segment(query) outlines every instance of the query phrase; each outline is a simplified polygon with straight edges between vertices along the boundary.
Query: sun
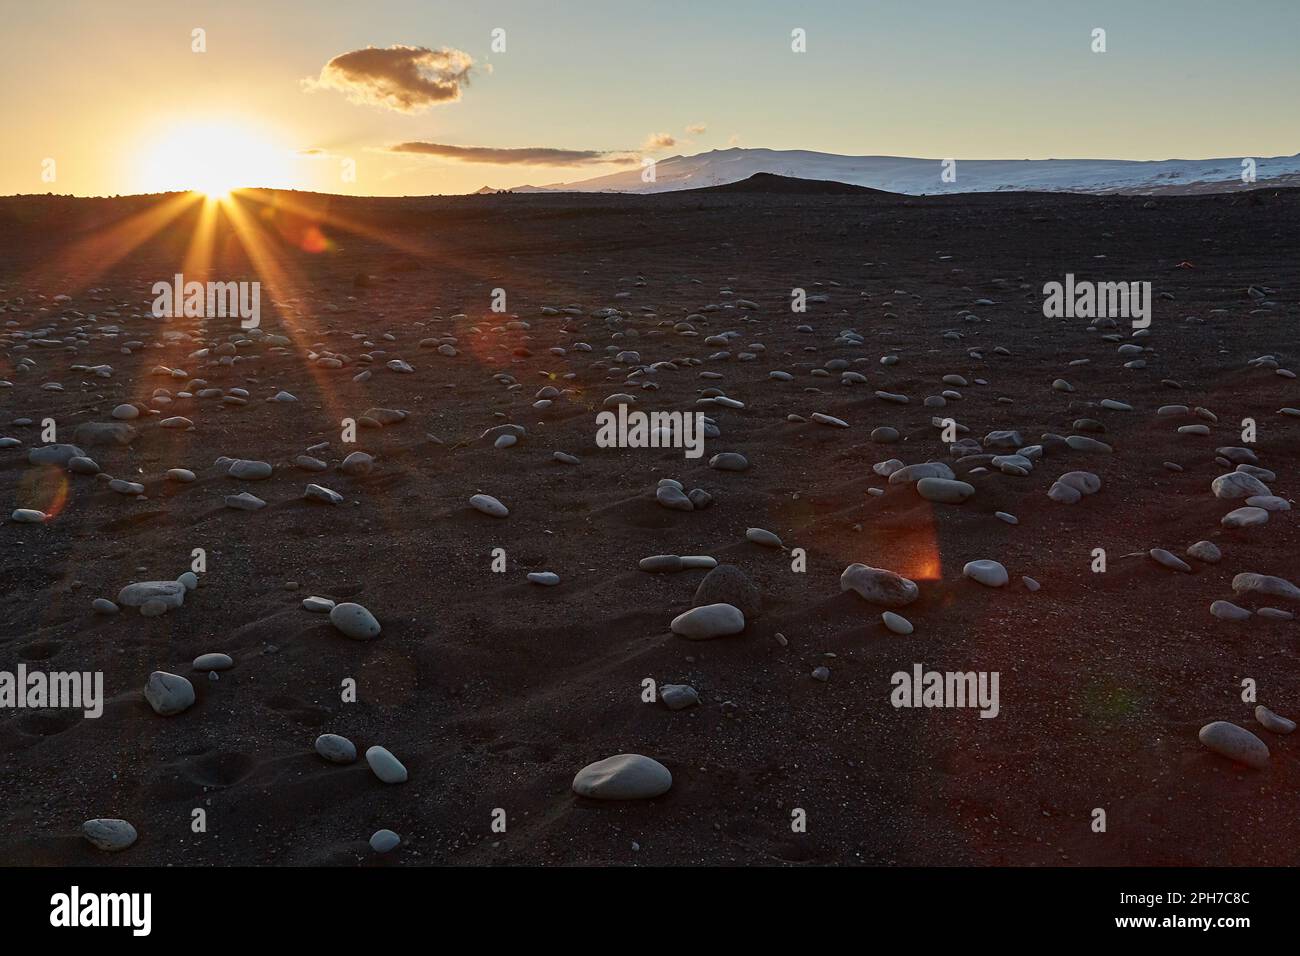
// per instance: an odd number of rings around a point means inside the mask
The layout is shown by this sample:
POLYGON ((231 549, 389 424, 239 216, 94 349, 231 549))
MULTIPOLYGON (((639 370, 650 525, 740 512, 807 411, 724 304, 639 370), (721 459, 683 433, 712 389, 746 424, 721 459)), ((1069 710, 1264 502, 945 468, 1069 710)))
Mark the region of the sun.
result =
POLYGON ((140 188, 147 192, 194 191, 214 200, 226 199, 233 190, 249 187, 285 188, 291 185, 291 152, 279 148, 253 127, 233 120, 209 120, 181 123, 169 128, 154 140, 143 145, 139 154, 140 188))

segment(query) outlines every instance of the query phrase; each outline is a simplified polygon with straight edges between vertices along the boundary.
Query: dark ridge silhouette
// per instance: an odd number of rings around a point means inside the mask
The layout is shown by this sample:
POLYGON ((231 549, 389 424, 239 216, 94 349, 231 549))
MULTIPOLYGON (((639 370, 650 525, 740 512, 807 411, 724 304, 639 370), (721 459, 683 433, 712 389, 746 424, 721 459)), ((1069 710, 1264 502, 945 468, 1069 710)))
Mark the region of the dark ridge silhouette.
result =
POLYGON ((882 196, 896 196, 900 194, 878 189, 830 180, 816 180, 784 176, 763 172, 758 172, 746 179, 727 184, 675 191, 679 193, 729 193, 826 195, 871 194, 882 196))

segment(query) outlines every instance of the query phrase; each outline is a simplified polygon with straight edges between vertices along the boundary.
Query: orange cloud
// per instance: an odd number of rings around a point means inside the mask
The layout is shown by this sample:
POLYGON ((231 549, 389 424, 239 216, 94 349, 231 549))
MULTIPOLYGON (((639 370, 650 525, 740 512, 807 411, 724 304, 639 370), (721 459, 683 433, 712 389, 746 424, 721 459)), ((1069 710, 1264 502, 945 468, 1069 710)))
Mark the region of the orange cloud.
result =
POLYGON ((385 48, 369 47, 338 55, 325 64, 318 77, 304 79, 301 86, 308 92, 325 89, 341 92, 353 103, 373 106, 403 113, 415 113, 441 103, 458 101, 468 81, 474 60, 468 53, 450 48, 435 49, 400 45, 385 48))

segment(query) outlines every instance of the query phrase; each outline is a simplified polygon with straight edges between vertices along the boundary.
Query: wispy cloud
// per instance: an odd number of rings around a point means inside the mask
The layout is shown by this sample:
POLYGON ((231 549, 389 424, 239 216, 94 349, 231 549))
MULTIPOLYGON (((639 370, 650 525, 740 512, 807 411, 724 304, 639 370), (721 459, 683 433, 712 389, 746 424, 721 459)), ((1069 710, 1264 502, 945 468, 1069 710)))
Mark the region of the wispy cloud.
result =
POLYGON ((334 56, 321 70, 319 76, 302 80, 303 90, 310 92, 325 89, 341 92, 352 102, 404 113, 415 113, 435 105, 458 100, 469 79, 474 60, 468 53, 450 48, 433 49, 422 47, 396 45, 386 48, 369 47, 334 56))
POLYGON ((386 152, 434 156, 471 163, 503 165, 550 166, 580 166, 606 164, 634 165, 640 161, 633 153, 587 150, 573 150, 541 147, 523 148, 506 148, 463 146, 416 141, 397 144, 386 148, 386 152))
POLYGON ((641 149, 647 152, 670 148, 677 145, 677 140, 671 134, 663 132, 649 134, 641 149))
POLYGON ((707 131, 707 125, 703 123, 694 123, 685 127, 685 131, 689 134, 694 135, 700 135, 707 131))

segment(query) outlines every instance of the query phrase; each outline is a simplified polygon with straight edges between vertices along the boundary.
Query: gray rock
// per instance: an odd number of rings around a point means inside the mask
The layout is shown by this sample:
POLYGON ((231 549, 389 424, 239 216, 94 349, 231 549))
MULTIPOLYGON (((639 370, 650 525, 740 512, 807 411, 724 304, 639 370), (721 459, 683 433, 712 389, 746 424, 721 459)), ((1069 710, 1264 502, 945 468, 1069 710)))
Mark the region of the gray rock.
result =
POLYGON ((1227 500, 1246 498, 1253 496, 1264 496, 1271 495, 1271 491, 1262 481, 1248 474, 1234 471, 1217 477, 1212 481, 1212 490, 1216 498, 1227 500))
POLYGON ((922 498, 934 502, 959 504, 970 498, 975 492, 974 487, 968 483, 957 480, 933 477, 925 477, 916 482, 915 487, 922 498))
POLYGON ((169 716, 178 714, 189 708, 195 701, 195 691, 189 680, 181 676, 156 670, 149 677, 144 689, 145 698, 156 713, 163 716, 169 716))
POLYGON ((737 634, 744 630, 746 622, 743 613, 737 607, 723 603, 717 603, 693 608, 675 617, 671 623, 671 629, 674 633, 692 640, 703 640, 737 634))
POLYGON ((1247 506, 1260 508, 1269 512, 1282 512, 1291 510, 1291 505, 1286 499, 1272 495, 1262 495, 1248 497, 1244 502, 1247 506))
POLYGON ((740 472, 748 469, 749 463, 745 456, 734 452, 724 452, 714 455, 709 461, 708 466, 717 470, 740 472))
POLYGON ((319 501, 325 503, 336 505, 342 503, 344 499, 343 495, 325 487, 317 484, 308 484, 302 497, 306 500, 319 501))
POLYGON ((381 626, 374 616, 365 608, 358 604, 349 602, 335 605, 329 612, 330 623, 346 636, 353 639, 364 640, 376 637, 381 633, 381 626))
POLYGON ((243 480, 263 480, 271 477, 273 469, 269 463, 262 461, 237 459, 231 462, 226 472, 227 476, 243 480))
POLYGON ((1249 619, 1252 615, 1250 611, 1225 600, 1215 600, 1210 607, 1210 614, 1220 620, 1235 622, 1243 621, 1249 619))
POLYGON ((140 495, 144 493, 144 488, 143 484, 128 481, 120 479, 112 479, 108 481, 108 486, 110 490, 116 493, 126 495, 140 495))
POLYGON ((345 737, 334 734, 324 734, 315 739, 315 749, 318 754, 329 762, 339 764, 351 764, 356 760, 357 754, 355 745, 345 737))
POLYGON ((71 459, 85 457, 84 452, 74 444, 51 444, 45 446, 30 448, 28 455, 28 463, 34 465, 56 465, 67 468, 71 459))
POLYGON ((1261 508, 1253 507, 1243 507, 1234 510, 1225 515, 1220 521, 1223 526, 1229 528, 1244 528, 1260 526, 1268 522, 1269 512, 1261 508))
POLYGON ((746 621, 757 618, 761 612, 761 593, 744 572, 736 566, 723 564, 715 567, 700 581, 693 598, 692 606, 697 608, 717 604, 729 605, 739 610, 746 621))
POLYGON ((363 476, 368 474, 373 470, 374 457, 358 450, 347 455, 340 465, 340 471, 351 476, 363 476))
POLYGON ((137 841, 137 832, 133 825, 122 819, 96 818, 85 821, 82 826, 83 836, 98 849, 110 852, 117 852, 127 849, 137 841))
POLYGON ((860 563, 855 563, 848 566, 842 573, 840 581, 841 591, 854 591, 866 601, 885 607, 904 607, 916 600, 920 590, 914 582, 888 570, 870 567, 860 563))
POLYGON ((472 496, 469 500, 470 506, 476 510, 493 517, 504 518, 510 514, 507 507, 495 497, 480 493, 472 496))
POLYGON ((372 850, 381 854, 389 852, 397 847, 401 842, 398 834, 388 829, 382 829, 377 831, 370 837, 369 844, 372 850))
POLYGON ((192 665, 193 669, 197 671, 220 671, 229 669, 233 667, 234 661, 230 656, 223 653, 212 652, 203 654, 195 658, 192 665))
POLYGON ((615 800, 650 799, 661 795, 669 790, 672 784, 672 773, 659 762, 639 754, 621 754, 587 765, 576 774, 572 784, 573 791, 578 795, 594 799, 615 800))
POLYGON ((1066 437, 1066 443, 1069 448, 1078 451, 1106 453, 1110 453, 1114 450, 1110 445, 1090 437, 1079 435, 1071 435, 1066 437))
POLYGON ((700 704, 697 691, 691 686, 683 684, 665 684, 660 687, 659 695, 661 700, 668 709, 676 711, 700 704))
POLYGON ((984 585, 991 587, 1001 587, 1007 584, 1009 580, 1009 576, 1004 566, 996 561, 985 559, 978 559, 966 563, 963 569, 963 575, 984 585))
POLYGON ((1149 550, 1148 554, 1155 562, 1165 567, 1181 572, 1190 573, 1191 567, 1179 558, 1167 550, 1158 548, 1154 548, 1149 550))
POLYGON ((1187 555, 1203 562, 1212 564, 1217 563, 1221 560, 1222 554, 1219 548, 1213 543, 1207 540, 1202 540, 1188 547, 1186 551, 1187 555))
POLYGON ((1232 581, 1232 588, 1237 595, 1266 595, 1288 599, 1294 601, 1300 601, 1300 588, 1284 578, 1259 574, 1252 571, 1236 574, 1232 581))
POLYGON ((1058 480, 1049 488, 1048 497, 1053 501, 1070 505, 1076 504, 1082 497, 1082 493, 1074 487, 1058 480))
POLYGON ((888 475, 890 485, 915 483, 924 478, 938 478, 951 480, 955 479, 955 474, 949 466, 941 462, 928 462, 912 465, 908 465, 892 470, 888 475))
POLYGON ((656 501, 661 505, 672 510, 687 511, 694 511, 694 505, 687 496, 680 488, 673 485, 661 484, 656 489, 655 493, 656 501))
POLYGON ((1071 471, 1060 476, 1059 482, 1075 489, 1083 495, 1091 495, 1100 490, 1101 484, 1100 478, 1095 474, 1084 471, 1071 471))
POLYGON ((74 430, 74 442, 90 446, 128 445, 135 439, 137 432, 133 426, 124 422, 111 422, 109 423, 83 423, 74 430))
POLYGON ((746 530, 745 538, 749 541, 767 547, 778 549, 783 547, 782 540, 775 534, 764 529, 752 527, 746 530))
POLYGON ((1263 769, 1267 766, 1270 754, 1268 748, 1261 739, 1246 729, 1224 721, 1216 721, 1202 727, 1198 735, 1200 742, 1209 749, 1229 759, 1255 769, 1263 769))
POLYGON ((1297 726, 1295 722, 1276 714, 1263 705, 1257 705, 1254 712, 1257 721, 1266 729, 1272 732, 1285 735, 1294 732, 1297 726))
POLYGON ((236 495, 229 495, 224 497, 225 506, 236 510, 255 511, 266 506, 266 502, 248 492, 242 492, 236 495))
POLYGON ((682 557, 675 555, 654 555, 640 560, 638 565, 640 570, 652 573, 671 573, 681 571, 683 567, 682 557))
POLYGON ((914 628, 910 621, 900 615, 887 611, 882 613, 882 621, 888 630, 896 634, 905 635, 909 635, 913 633, 914 628))
POLYGON ((370 768, 381 781, 387 784, 398 784, 406 782, 408 778, 408 773, 405 767, 392 753, 382 746, 372 746, 365 752, 365 758, 370 768))
POLYGON ((130 607, 141 607, 150 600, 159 600, 169 608, 181 608, 187 589, 184 584, 178 581, 152 581, 129 584, 120 590, 116 600, 118 605, 130 607))

